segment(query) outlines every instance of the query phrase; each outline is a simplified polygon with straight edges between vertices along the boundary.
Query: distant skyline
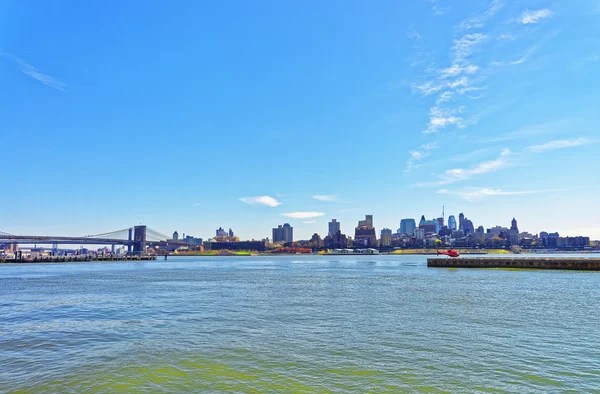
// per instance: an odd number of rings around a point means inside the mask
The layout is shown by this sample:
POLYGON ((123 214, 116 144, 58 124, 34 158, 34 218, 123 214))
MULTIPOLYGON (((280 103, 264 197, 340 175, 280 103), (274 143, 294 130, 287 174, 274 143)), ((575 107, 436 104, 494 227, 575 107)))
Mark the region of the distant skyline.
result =
POLYGON ((462 212, 478 226, 508 226, 515 216, 522 232, 556 231, 565 236, 583 235, 600 240, 600 213, 597 208, 600 137, 599 125, 600 8, 595 0, 570 2, 481 0, 454 2, 447 0, 356 2, 337 1, 292 3, 263 1, 257 3, 118 1, 97 2, 0 0, 0 136, 3 166, 0 199, 0 231, 25 234, 79 235, 101 233, 144 223, 166 235, 175 232, 208 238, 218 227, 231 228, 243 239, 264 238, 279 224, 291 223, 295 239, 308 239, 315 232, 326 236, 330 219, 336 218, 347 235, 366 214, 373 214, 375 229, 397 229, 402 218, 439 217, 444 204, 447 217, 462 212))

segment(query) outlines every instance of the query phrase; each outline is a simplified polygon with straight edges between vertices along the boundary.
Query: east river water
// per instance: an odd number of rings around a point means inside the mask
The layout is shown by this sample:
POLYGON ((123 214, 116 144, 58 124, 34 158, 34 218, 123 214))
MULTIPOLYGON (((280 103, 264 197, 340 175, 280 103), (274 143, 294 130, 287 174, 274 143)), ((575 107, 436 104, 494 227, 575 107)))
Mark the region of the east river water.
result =
POLYGON ((600 392, 600 272, 426 268, 425 256, 295 257, 273 257, 169 258, 167 262, 97 263, 0 265, 0 392, 62 393, 103 392, 343 392, 600 392))

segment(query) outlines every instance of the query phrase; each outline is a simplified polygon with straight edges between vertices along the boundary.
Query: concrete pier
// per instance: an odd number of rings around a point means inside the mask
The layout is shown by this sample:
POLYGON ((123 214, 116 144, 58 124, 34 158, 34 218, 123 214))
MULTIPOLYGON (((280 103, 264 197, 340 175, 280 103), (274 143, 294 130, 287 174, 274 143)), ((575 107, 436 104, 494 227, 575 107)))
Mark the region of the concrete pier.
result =
POLYGON ((440 258, 428 258, 426 266, 431 267, 464 268, 508 268, 531 269, 547 269, 570 270, 587 270, 600 271, 600 258, 596 257, 587 258, 563 257, 488 257, 440 258))

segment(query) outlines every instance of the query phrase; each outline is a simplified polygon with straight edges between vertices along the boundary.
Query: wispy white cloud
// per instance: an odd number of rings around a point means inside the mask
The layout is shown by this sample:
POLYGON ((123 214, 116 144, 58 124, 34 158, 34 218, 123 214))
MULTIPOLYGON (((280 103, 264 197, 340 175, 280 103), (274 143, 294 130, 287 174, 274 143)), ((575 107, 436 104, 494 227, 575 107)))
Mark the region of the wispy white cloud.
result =
POLYGON ((459 39, 453 41, 454 45, 452 48, 452 52, 454 56, 456 63, 463 61, 473 53, 478 50, 478 47, 488 39, 487 35, 480 33, 471 33, 463 36, 459 39))
POLYGON ((532 55, 543 46, 545 42, 559 34, 559 30, 555 30, 546 35, 541 41, 530 47, 517 59, 513 61, 493 61, 489 64, 495 67, 499 67, 509 65, 519 65, 524 63, 529 60, 532 55))
POLYGON ((440 94, 436 100, 436 105, 438 105, 438 106, 443 103, 451 100, 453 95, 453 92, 451 91, 446 91, 441 94, 440 94))
POLYGON ((446 84, 437 83, 437 81, 428 81, 424 83, 419 85, 413 85, 413 89, 418 91, 425 96, 427 96, 431 94, 439 91, 443 89, 446 85, 446 84))
POLYGON ((506 33, 499 35, 497 38, 497 40, 502 41, 514 41, 517 37, 514 35, 510 33, 506 33))
POLYGON ((440 73, 440 78, 445 79, 443 78, 455 77, 463 73, 470 74, 474 74, 479 68, 478 66, 469 64, 462 66, 458 64, 453 64, 452 66, 441 70, 440 73))
POLYGON ((455 116, 456 110, 445 109, 436 106, 430 109, 430 118, 429 123, 427 129, 423 131, 426 134, 434 133, 441 129, 451 125, 455 125, 459 127, 464 127, 463 118, 459 116, 455 116))
POLYGON ((247 204, 252 205, 263 205, 271 207, 275 207, 282 204, 278 200, 272 197, 268 196, 256 196, 254 197, 248 197, 240 198, 239 200, 247 204))
POLYGON ((485 90, 486 88, 485 86, 481 87, 469 86, 466 87, 457 89, 456 92, 461 95, 465 94, 466 93, 474 91, 478 91, 485 90))
POLYGON ((499 188, 481 188, 471 187, 456 191, 452 191, 445 189, 438 190, 436 193, 450 195, 455 195, 467 201, 476 202, 474 201, 479 201, 487 197, 500 196, 505 196, 524 195, 544 193, 557 192, 562 191, 562 189, 531 190, 517 191, 505 191, 499 188))
POLYGON ((512 65, 518 65, 523 63, 527 61, 534 52, 538 49, 540 45, 534 45, 526 50, 524 54, 518 59, 509 63, 512 65))
POLYGON ((419 160, 425 157, 427 155, 422 152, 418 151, 409 151, 409 155, 410 154, 412 159, 415 160, 419 160))
POLYGON ((574 139, 566 140, 568 139, 560 140, 556 140, 548 142, 544 144, 529 146, 528 149, 533 152, 538 153, 557 149, 587 145, 594 142, 586 138, 581 137, 574 139))
POLYGON ((438 147, 438 146, 437 142, 433 141, 422 145, 421 148, 421 149, 428 150, 437 149, 438 147))
POLYGON ((493 160, 482 162, 470 168, 457 168, 448 170, 438 176, 438 180, 433 182, 418 183, 412 186, 420 187, 442 185, 449 184, 470 179, 475 176, 504 169, 514 165, 512 158, 513 154, 509 149, 504 149, 501 153, 499 157, 493 160))
POLYGON ((526 10, 522 13, 518 19, 518 22, 522 24, 536 24, 543 20, 548 18, 554 15, 552 11, 548 9, 542 9, 538 10, 526 10))
POLYGON ((43 73, 38 70, 33 66, 29 64, 22 59, 15 56, 9 53, 4 52, 0 49, 0 57, 3 57, 9 59, 18 64, 20 68, 23 73, 47 86, 57 90, 64 91, 66 90, 67 85, 63 82, 49 75, 43 73))
POLYGON ((413 85, 413 89, 421 93, 422 95, 427 96, 437 92, 443 89, 463 89, 470 86, 470 82, 469 78, 465 76, 460 77, 449 81, 428 81, 420 85, 413 85))
POLYGON ((484 27, 486 21, 487 21, 498 13, 504 6, 504 0, 492 0, 487 9, 483 14, 475 17, 471 18, 465 20, 459 25, 460 29, 466 30, 480 28, 484 27))
POLYGON ((429 0, 430 5, 431 4, 433 15, 438 16, 446 14, 450 9, 450 7, 442 5, 439 0, 429 0))
POLYGON ((308 219, 312 218, 321 217, 325 215, 325 213, 321 212, 291 212, 287 213, 284 213, 280 215, 295 219, 308 219))
POLYGON ((438 148, 437 142, 430 142, 425 144, 421 145, 420 150, 413 150, 409 151, 410 158, 407 162, 407 166, 404 172, 408 172, 412 169, 420 168, 423 164, 417 164, 417 162, 425 158, 431 154, 427 151, 433 150, 438 148))
POLYGON ((336 195, 313 195, 312 198, 319 201, 332 202, 334 202, 338 200, 338 196, 336 195))

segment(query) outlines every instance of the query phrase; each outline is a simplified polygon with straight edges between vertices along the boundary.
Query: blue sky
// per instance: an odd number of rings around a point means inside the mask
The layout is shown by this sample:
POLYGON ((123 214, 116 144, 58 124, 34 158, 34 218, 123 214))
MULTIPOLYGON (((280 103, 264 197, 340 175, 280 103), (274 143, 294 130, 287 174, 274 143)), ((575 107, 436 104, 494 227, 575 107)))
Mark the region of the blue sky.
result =
POLYGON ((271 228, 288 221, 295 227, 295 238, 308 238, 313 232, 326 233, 329 219, 338 218, 347 234, 365 214, 373 214, 376 228, 398 228, 401 217, 439 217, 444 204, 447 215, 462 212, 478 226, 508 225, 514 215, 521 229, 536 233, 542 230, 600 238, 599 183, 600 1, 417 0, 411 1, 255 1, 176 1, 54 1, 0 0, 0 126, 3 190, 0 196, 0 232, 72 235, 101 233, 142 223, 168 235, 175 230, 207 238, 220 226, 231 228, 244 239, 270 236, 271 228))

